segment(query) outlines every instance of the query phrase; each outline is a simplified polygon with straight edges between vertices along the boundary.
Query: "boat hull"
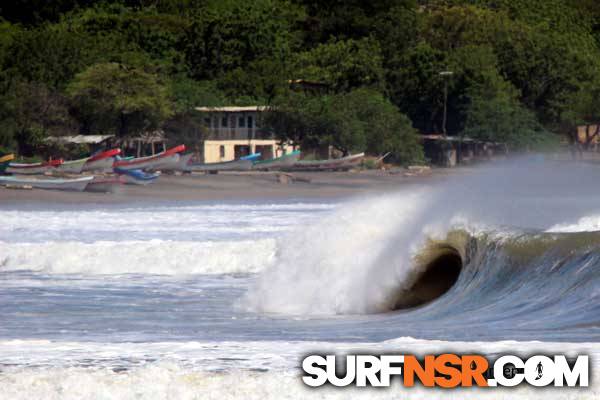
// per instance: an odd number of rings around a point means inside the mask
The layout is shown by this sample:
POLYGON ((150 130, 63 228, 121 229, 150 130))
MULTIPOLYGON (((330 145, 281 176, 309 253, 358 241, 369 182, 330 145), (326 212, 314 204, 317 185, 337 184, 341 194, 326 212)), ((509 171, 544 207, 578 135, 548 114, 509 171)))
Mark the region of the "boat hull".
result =
POLYGON ((14 154, 10 154, 0 157, 0 174, 4 173, 7 168, 8 167, 10 162, 14 159, 14 154))
POLYGON ((253 165, 252 160, 244 160, 240 159, 226 162, 212 163, 206 163, 188 164, 186 167, 186 171, 195 172, 207 172, 230 171, 246 171, 252 169, 253 165))
POLYGON ((110 157, 106 158, 103 158, 91 161, 89 160, 84 164, 82 168, 82 172, 87 172, 94 171, 103 172, 112 171, 113 165, 115 160, 114 157, 110 157))
POLYGON ((64 163, 62 159, 56 160, 51 160, 47 162, 24 164, 20 163, 10 163, 6 169, 7 174, 8 173, 20 175, 39 175, 53 170, 60 165, 64 163))
POLYGON ((316 171, 339 170, 348 170, 353 168, 360 164, 364 157, 364 152, 359 154, 353 155, 337 159, 322 160, 298 161, 286 168, 287 170, 296 171, 316 171))
POLYGON ((288 168, 297 162, 300 155, 300 151, 296 151, 289 154, 284 155, 280 157, 269 160, 255 162, 252 169, 261 170, 275 170, 288 168))
POLYGON ((161 153, 156 155, 147 157, 137 158, 129 160, 119 160, 114 163, 114 167, 124 170, 133 170, 137 169, 146 170, 154 170, 176 168, 178 165, 180 159, 180 155, 176 153, 174 154, 167 154, 161 153))
POLYGON ((69 161, 66 161, 62 164, 56 167, 56 171, 64 173, 79 174, 82 172, 84 166, 89 158, 85 158, 81 159, 69 161))
POLYGON ((0 185, 11 186, 28 186, 34 188, 50 190, 77 191, 84 191, 88 184, 92 181, 94 177, 90 176, 72 179, 48 179, 26 178, 3 176, 0 179, 0 185))
POLYGON ((116 193, 123 187, 123 182, 119 178, 115 177, 95 177, 87 186, 84 190, 88 192, 105 193, 116 193))
POLYGON ((146 173, 141 170, 128 170, 119 168, 115 168, 115 172, 120 175, 119 179, 125 184, 141 185, 144 186, 153 183, 157 180, 160 175, 159 173, 146 173))
POLYGON ((47 165, 34 166, 28 167, 19 167, 9 164, 5 171, 7 173, 21 175, 42 175, 50 171, 55 169, 55 167, 47 165))

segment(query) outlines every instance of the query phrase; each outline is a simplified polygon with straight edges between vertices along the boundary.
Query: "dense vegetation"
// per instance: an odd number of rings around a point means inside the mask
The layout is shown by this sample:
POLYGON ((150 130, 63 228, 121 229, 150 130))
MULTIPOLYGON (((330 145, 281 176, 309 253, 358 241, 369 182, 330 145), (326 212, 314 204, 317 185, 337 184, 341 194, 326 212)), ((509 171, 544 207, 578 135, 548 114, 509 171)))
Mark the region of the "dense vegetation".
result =
POLYGON ((197 105, 264 104, 275 106, 264 122, 282 138, 291 138, 308 145, 331 144, 344 151, 366 150, 377 155, 392 150, 399 161, 406 162, 421 157, 416 132, 442 132, 444 84, 448 84, 448 133, 506 142, 516 148, 530 147, 573 135, 575 125, 600 121, 600 10, 592 0, 355 0, 320 2, 312 0, 119 0, 98 2, 89 0, 12 0, 0 4, 0 148, 32 155, 47 135, 112 133, 125 136, 160 127, 173 135, 201 131, 200 121, 191 110, 197 105), (291 78, 326 83, 325 89, 315 92, 289 89, 291 78), (446 69, 454 73, 450 78, 438 75, 446 69))

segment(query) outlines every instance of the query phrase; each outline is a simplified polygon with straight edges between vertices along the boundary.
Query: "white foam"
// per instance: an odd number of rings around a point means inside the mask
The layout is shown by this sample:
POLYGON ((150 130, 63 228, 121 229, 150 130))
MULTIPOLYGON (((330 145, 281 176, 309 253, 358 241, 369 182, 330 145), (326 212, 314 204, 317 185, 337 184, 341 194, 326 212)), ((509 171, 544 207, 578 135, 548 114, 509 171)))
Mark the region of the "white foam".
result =
POLYGON ((298 224, 299 221, 308 222, 315 216, 334 207, 334 204, 308 203, 244 205, 215 205, 176 207, 163 206, 159 207, 129 208, 46 210, 0 210, 0 240, 13 242, 52 241, 77 241, 92 242, 98 240, 145 240, 149 239, 198 240, 209 238, 228 238, 233 235, 244 238, 252 238, 259 234, 278 233, 298 224))
POLYGON ((302 399, 314 397, 324 399, 396 399, 400 398, 421 399, 439 398, 448 399, 516 399, 536 398, 565 399, 598 398, 600 390, 593 384, 600 376, 596 369, 600 345, 596 343, 553 343, 505 341, 501 342, 447 342, 402 338, 380 343, 266 342, 243 342, 131 343, 113 344, 74 342, 29 341, 25 340, 0 342, 0 352, 3 363, 14 365, 4 368, 0 377, 0 399, 14 400, 35 398, 54 399, 302 399), (524 385, 514 389, 480 389, 470 388, 451 390, 444 389, 404 388, 397 382, 388 389, 322 388, 317 390, 308 388, 301 382, 298 368, 302 354, 314 353, 339 354, 366 352, 373 353, 438 354, 440 349, 461 354, 496 354, 508 353, 526 355, 535 353, 548 354, 589 354, 595 363, 592 367, 592 387, 569 389, 556 388, 536 389, 524 385), (25 356, 27 364, 21 364, 25 356))
POLYGON ((250 309, 261 312, 274 312, 301 315, 366 313, 386 310, 391 300, 388 295, 399 288, 406 280, 412 269, 412 257, 424 240, 424 231, 440 230, 432 224, 424 226, 416 222, 431 198, 427 190, 411 192, 358 200, 323 218, 319 223, 296 230, 280 241, 277 259, 272 268, 267 269, 247 298, 247 305, 250 309))
POLYGON ((568 223, 558 224, 553 226, 546 231, 549 232, 559 233, 580 232, 591 232, 600 231, 600 215, 594 215, 592 216, 588 216, 581 218, 575 223, 568 223))
POLYGON ((217 242, 189 242, 157 240, 116 242, 110 241, 100 241, 92 243, 70 242, 26 243, 12 243, 0 242, 0 270, 30 270, 53 274, 114 274, 137 273, 174 275, 185 274, 210 274, 255 273, 272 264, 275 256, 276 244, 274 239, 263 239, 254 241, 217 242))

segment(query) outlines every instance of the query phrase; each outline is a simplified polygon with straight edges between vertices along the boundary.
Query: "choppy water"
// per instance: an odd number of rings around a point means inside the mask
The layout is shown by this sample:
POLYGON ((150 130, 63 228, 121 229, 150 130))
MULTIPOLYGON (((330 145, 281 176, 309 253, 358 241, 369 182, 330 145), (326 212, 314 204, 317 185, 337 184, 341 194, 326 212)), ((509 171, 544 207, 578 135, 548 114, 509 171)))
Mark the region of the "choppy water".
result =
MULTIPOLYGON (((0 398, 199 398, 244 398, 369 397, 398 398, 399 388, 382 391, 310 391, 302 386, 297 376, 300 356, 311 351, 338 351, 434 353, 450 351, 492 354, 550 352, 591 354, 595 369, 600 355, 600 237, 595 232, 600 226, 600 194, 588 184, 599 176, 585 169, 584 182, 578 180, 580 170, 553 173, 550 186, 561 187, 562 194, 547 195, 548 184, 532 185, 548 173, 546 166, 528 177, 498 169, 439 188, 419 188, 399 193, 344 202, 300 202, 240 204, 206 204, 61 208, 57 207, 3 207, 0 216, 0 398), (429 237, 446 243, 449 232, 459 231, 470 238, 464 249, 469 255, 456 284, 442 297, 417 309, 389 312, 389 298, 403 295, 414 272, 414 256, 420 254, 429 237)), ((540 392, 521 389, 504 393, 411 391, 411 397, 533 397, 540 392)), ((594 379, 590 389, 550 392, 555 397, 597 397, 594 379)))

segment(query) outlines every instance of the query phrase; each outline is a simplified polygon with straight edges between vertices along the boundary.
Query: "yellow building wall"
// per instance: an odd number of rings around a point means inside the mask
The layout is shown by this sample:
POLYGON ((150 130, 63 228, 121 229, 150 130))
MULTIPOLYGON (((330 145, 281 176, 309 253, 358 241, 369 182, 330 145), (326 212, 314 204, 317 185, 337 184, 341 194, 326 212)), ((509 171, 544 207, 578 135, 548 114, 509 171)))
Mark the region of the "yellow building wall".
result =
POLYGON ((203 147, 204 161, 206 163, 210 163, 230 161, 235 160, 235 146, 250 146, 250 154, 256 153, 256 146, 271 146, 274 157, 278 157, 291 152, 295 150, 295 146, 291 144, 284 144, 283 146, 279 146, 279 142, 276 140, 206 140, 203 147), (221 156, 221 146, 223 146, 224 150, 223 158, 221 156))
POLYGON ((600 143, 600 135, 593 136, 596 133, 597 125, 590 125, 588 126, 579 126, 578 129, 578 141, 581 143, 586 143, 588 142, 588 135, 590 136, 589 137, 593 137, 590 142, 589 144, 596 144, 600 143))

